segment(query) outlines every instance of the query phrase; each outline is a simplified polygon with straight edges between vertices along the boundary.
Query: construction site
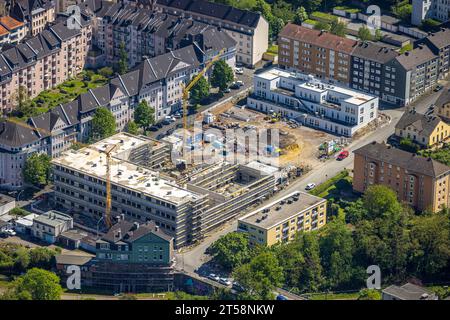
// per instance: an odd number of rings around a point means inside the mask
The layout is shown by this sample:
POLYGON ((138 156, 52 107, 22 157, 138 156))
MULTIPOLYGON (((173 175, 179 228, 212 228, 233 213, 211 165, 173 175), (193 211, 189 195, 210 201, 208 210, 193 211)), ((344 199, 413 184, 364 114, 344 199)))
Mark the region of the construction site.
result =
POLYGON ((276 115, 269 115, 249 109, 244 106, 239 106, 231 103, 227 103, 210 111, 215 121, 204 125, 205 130, 209 128, 215 128, 223 131, 229 128, 240 128, 244 130, 265 130, 274 132, 278 132, 279 138, 278 146, 276 146, 277 164, 281 168, 295 167, 304 169, 307 168, 312 168, 320 163, 319 156, 319 146, 324 142, 336 138, 336 137, 328 133, 303 126, 293 120, 284 119, 276 115))
POLYGON ((221 224, 271 196, 275 191, 280 172, 278 168, 255 161, 244 164, 229 163, 225 161, 208 164, 190 165, 171 162, 172 143, 165 141, 158 141, 142 136, 135 136, 125 133, 120 133, 81 149, 68 151, 52 161, 54 181, 54 194, 53 199, 55 207, 74 216, 89 216, 94 223, 87 227, 105 232, 108 227, 107 218, 124 215, 126 220, 143 222, 151 220, 163 231, 174 238, 174 247, 177 248, 194 243, 202 238, 221 224), (101 221, 104 216, 105 223, 101 221))

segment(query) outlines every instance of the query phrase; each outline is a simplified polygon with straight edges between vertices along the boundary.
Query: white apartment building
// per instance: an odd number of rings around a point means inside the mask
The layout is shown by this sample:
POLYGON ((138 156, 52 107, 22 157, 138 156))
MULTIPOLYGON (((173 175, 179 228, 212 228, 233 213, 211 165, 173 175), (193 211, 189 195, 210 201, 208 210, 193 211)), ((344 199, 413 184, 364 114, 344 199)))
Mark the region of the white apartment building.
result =
POLYGON ((450 0, 412 0, 412 4, 413 8, 411 16, 411 21, 413 25, 420 25, 423 20, 429 18, 438 20, 442 22, 448 21, 450 18, 450 0))
POLYGON ((379 98, 356 91, 322 82, 309 75, 288 72, 277 68, 273 68, 254 76, 254 92, 247 100, 247 106, 265 113, 279 113, 284 117, 295 119, 302 124, 336 134, 350 137, 356 132, 377 118, 379 98))

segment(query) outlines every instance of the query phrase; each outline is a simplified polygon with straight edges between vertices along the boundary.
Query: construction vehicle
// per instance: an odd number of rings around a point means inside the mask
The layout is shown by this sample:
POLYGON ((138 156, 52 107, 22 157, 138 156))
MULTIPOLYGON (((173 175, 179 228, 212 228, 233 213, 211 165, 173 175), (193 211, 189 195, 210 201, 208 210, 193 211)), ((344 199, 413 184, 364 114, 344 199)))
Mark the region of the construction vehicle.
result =
MULTIPOLYGON (((187 140, 186 137, 188 126, 187 120, 188 112, 189 92, 193 87, 204 75, 213 65, 217 61, 219 60, 221 56, 225 51, 227 49, 221 49, 219 53, 212 58, 205 66, 190 82, 186 87, 184 84, 181 84, 183 88, 182 91, 182 97, 183 119, 183 126, 184 130, 183 137, 183 143, 185 144, 187 140)), ((184 156, 184 150, 183 153, 184 156)))

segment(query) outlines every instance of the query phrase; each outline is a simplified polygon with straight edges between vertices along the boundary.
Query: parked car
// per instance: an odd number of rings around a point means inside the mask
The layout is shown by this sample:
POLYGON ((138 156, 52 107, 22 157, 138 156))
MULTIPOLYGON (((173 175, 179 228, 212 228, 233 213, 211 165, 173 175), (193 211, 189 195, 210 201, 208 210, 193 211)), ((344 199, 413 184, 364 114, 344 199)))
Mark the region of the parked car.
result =
POLYGON ((181 113, 176 113, 172 116, 176 119, 180 119, 182 117, 181 113))
POLYGON ((177 124, 176 125, 177 130, 178 129, 183 128, 183 124, 179 123, 177 124))
POLYGON ((224 285, 229 286, 232 284, 230 280, 226 278, 220 278, 219 280, 219 284, 220 283, 224 285))
POLYGON ((348 157, 349 156, 349 152, 346 150, 344 150, 340 152, 337 158, 337 160, 341 161, 342 160, 348 157))
POLYGON ((213 273, 212 273, 210 274, 209 274, 208 278, 211 280, 215 281, 219 281, 220 279, 221 278, 213 273))
POLYGON ((244 69, 241 67, 236 67, 235 69, 235 73, 238 74, 243 74, 244 73, 244 69))
POLYGON ((443 89, 443 86, 441 85, 437 85, 434 89, 435 92, 437 92, 443 89))
POLYGON ((159 140, 163 138, 164 138, 165 135, 161 133, 162 134, 158 134, 156 138, 158 140, 159 140))
POLYGON ((155 124, 156 127, 160 129, 161 127, 162 129, 163 125, 161 122, 157 122, 159 123, 155 124))
POLYGON ((16 232, 12 229, 7 229, 3 230, 3 233, 8 236, 15 236, 16 234, 16 232))
POLYGON ((314 183, 308 183, 305 188, 305 190, 311 190, 315 188, 316 186, 316 184, 314 183))
POLYGON ((244 82, 240 80, 237 80, 235 83, 241 87, 242 86, 244 86, 244 82))
POLYGON ((159 128, 156 126, 154 125, 150 127, 149 130, 154 132, 158 131, 159 128))
POLYGON ((245 289, 241 284, 236 281, 234 281, 232 285, 232 289, 236 290, 237 291, 241 291, 239 292, 245 291, 245 289))
POLYGON ((226 88, 224 91, 224 93, 228 93, 232 91, 231 90, 230 88, 226 88))
POLYGON ((279 294, 278 294, 276 298, 276 300, 288 300, 288 298, 283 295, 279 294))
POLYGON ((230 88, 235 90, 240 88, 240 86, 241 85, 237 84, 237 82, 235 82, 231 84, 230 88))

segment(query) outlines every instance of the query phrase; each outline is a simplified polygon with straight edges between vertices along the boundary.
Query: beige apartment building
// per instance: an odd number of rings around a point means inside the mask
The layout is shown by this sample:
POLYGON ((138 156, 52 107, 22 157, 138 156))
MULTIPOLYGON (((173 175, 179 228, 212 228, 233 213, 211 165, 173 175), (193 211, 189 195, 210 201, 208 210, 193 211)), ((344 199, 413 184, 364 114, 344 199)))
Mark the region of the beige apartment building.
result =
POLYGON ((286 69, 307 74, 311 74, 320 79, 346 84, 350 83, 351 58, 351 54, 357 44, 357 41, 337 36, 325 31, 315 30, 290 23, 288 23, 279 34, 278 43, 279 65, 286 69))
POLYGON ((418 155, 394 148, 382 143, 372 142, 354 151, 355 156, 354 163, 353 190, 363 193, 369 186, 378 184, 385 185, 393 189, 397 194, 399 201, 406 203, 419 211, 428 210, 435 212, 449 206, 449 193, 450 183, 449 179, 450 167, 432 159, 419 156, 418 155))
MULTIPOLYGON (((238 9, 228 5, 200 0, 186 0, 182 1, 174 0, 156 0, 156 6, 157 10, 175 15, 193 19, 208 24, 219 27, 224 30, 237 42, 236 49, 236 62, 252 67, 262 60, 262 56, 268 50, 269 32, 269 24, 260 13, 238 9)), ((147 2, 141 0, 140 2, 147 2)))
POLYGON ((31 36, 35 36, 44 30, 45 26, 49 23, 55 21, 56 15, 56 6, 54 0, 37 0, 33 1, 27 0, 16 0, 12 6, 11 12, 11 16, 16 19, 27 24, 28 31, 29 31, 31 36))
POLYGON ((264 207, 252 212, 238 220, 238 232, 248 232, 250 244, 255 245, 271 246, 277 243, 290 241, 294 239, 296 234, 301 231, 309 231, 316 230, 326 225, 327 201, 324 199, 300 191, 296 191, 264 207))

